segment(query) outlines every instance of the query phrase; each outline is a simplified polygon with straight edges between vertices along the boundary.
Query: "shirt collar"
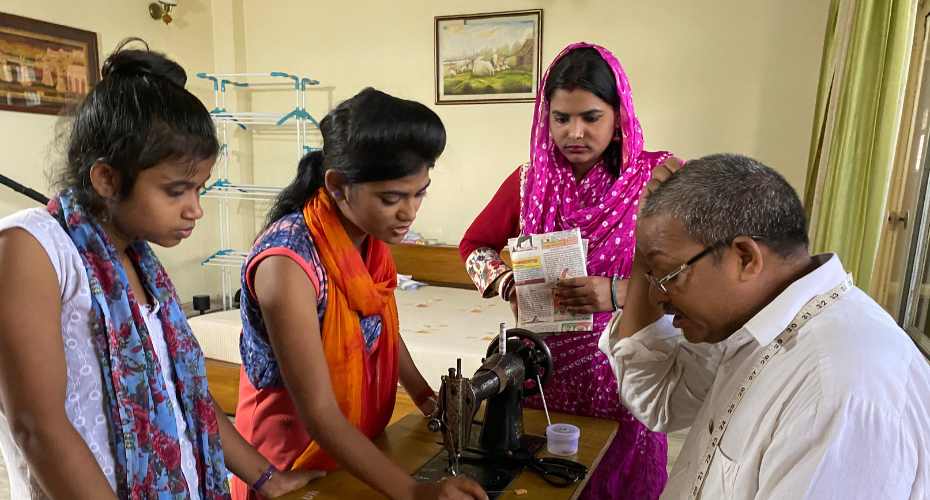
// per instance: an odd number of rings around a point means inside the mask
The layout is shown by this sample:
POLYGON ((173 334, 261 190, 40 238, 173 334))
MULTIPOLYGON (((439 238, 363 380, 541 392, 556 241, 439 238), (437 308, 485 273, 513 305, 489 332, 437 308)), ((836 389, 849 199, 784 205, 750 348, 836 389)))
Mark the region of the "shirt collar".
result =
POLYGON ((844 280, 847 274, 838 256, 834 254, 823 254, 813 257, 817 265, 814 270, 792 283, 773 300, 747 322, 743 328, 761 345, 766 345, 773 341, 789 324, 805 304, 813 297, 827 292, 844 280))

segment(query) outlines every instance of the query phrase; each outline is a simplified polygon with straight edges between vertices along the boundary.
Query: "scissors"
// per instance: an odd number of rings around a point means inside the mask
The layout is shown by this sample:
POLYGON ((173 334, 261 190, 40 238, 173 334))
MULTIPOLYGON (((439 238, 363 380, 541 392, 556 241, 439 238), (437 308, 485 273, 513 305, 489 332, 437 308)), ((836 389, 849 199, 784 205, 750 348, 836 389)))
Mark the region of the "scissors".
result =
POLYGON ((520 468, 525 467, 537 473, 549 484, 558 487, 567 487, 583 479, 588 471, 588 467, 581 463, 566 459, 550 457, 542 458, 532 456, 521 450, 510 457, 498 456, 492 456, 482 450, 466 447, 465 451, 473 453, 484 458, 463 457, 465 463, 485 464, 490 463, 509 468, 520 468))
POLYGON ((524 463, 527 467, 537 473, 548 483, 554 486, 561 487, 565 487, 575 483, 584 478, 588 471, 588 467, 581 463, 570 460, 559 458, 541 458, 533 457, 524 463))

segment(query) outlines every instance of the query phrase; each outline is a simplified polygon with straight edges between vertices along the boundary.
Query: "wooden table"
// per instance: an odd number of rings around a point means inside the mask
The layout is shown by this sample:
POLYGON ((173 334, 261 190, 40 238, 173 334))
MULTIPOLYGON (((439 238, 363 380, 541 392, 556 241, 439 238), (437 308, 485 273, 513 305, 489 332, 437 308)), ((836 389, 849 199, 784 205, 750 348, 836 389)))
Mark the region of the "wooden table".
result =
MULTIPOLYGON (((441 434, 428 431, 425 419, 417 414, 410 414, 388 427, 374 442, 383 452, 403 469, 412 473, 442 449, 437 443, 441 438, 441 434)), ((586 465, 593 471, 616 433, 618 424, 614 421, 556 413, 551 413, 553 422, 568 423, 578 426, 581 430, 578 454, 570 458, 586 465)), ((280 500, 300 500, 307 497, 316 500, 343 499, 369 499, 381 497, 378 493, 344 470, 338 470, 319 480, 313 482, 306 488, 280 498, 280 500)), ((550 485, 532 471, 524 471, 508 487, 508 492, 498 497, 503 500, 539 499, 556 500, 577 498, 587 482, 587 477, 572 487, 558 488, 550 485), (520 488, 528 490, 526 495, 518 496, 513 491, 520 488)), ((524 425, 526 433, 544 436, 546 424, 545 414, 540 410, 525 409, 524 414, 524 425)), ((547 455, 544 448, 540 455, 547 455)))

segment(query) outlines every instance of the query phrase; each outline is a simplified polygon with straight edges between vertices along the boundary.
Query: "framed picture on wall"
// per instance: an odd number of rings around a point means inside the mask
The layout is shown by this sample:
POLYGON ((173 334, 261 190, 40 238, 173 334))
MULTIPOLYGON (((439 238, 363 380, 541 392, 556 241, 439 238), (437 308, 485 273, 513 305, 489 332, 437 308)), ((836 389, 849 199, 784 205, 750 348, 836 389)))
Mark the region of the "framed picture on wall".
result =
POLYGON ((17 16, 0 12, 0 110, 5 110, 49 114, 59 114, 63 108, 79 101, 99 79, 97 36, 92 32, 17 16))
POLYGON ((456 104, 518 102, 531 102, 535 99, 540 77, 543 16, 543 10, 531 10, 435 17, 435 68, 436 104, 456 104))

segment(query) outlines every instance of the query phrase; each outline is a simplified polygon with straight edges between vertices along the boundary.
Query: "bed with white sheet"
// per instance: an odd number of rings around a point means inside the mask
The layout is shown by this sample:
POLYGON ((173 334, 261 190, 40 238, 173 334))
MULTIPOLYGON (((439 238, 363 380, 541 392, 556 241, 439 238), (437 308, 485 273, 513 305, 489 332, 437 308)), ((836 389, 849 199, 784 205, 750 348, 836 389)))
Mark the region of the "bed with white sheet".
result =
MULTIPOLYGON (((497 333, 499 323, 504 322, 512 326, 513 316, 508 304, 498 300, 481 298, 477 291, 437 286, 427 286, 414 290, 395 292, 402 336, 415 363, 433 388, 438 389, 441 376, 461 358, 463 373, 470 375, 479 367, 489 343, 497 333)), ((190 325, 207 358, 233 363, 240 363, 239 342, 241 322, 239 309, 190 317, 190 325)))

